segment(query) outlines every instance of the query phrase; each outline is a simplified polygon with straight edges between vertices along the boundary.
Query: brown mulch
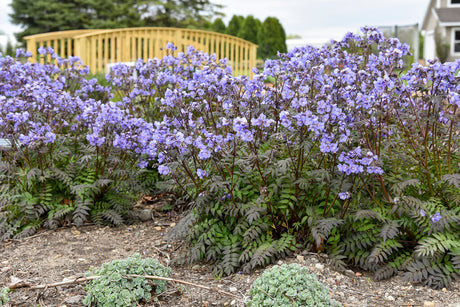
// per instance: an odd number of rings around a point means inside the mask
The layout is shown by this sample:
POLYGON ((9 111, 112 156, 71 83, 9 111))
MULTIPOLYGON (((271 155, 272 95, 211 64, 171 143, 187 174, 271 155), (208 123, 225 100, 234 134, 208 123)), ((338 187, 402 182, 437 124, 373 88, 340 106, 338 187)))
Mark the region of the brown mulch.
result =
MULTIPOLYGON (((19 282, 37 285, 42 284, 50 284, 80 277, 92 267, 99 267, 105 262, 128 257, 135 253, 155 258, 167 266, 177 256, 183 246, 179 243, 168 242, 165 235, 179 220, 178 215, 152 210, 153 220, 131 225, 114 228, 90 225, 78 228, 66 227, 51 231, 43 231, 33 236, 20 241, 0 242, 0 287, 19 282)), ((402 281, 402 277, 398 276, 384 282, 374 282, 368 274, 351 270, 339 272, 331 268, 327 263, 327 255, 304 252, 279 262, 286 263, 296 262, 306 266, 324 283, 329 287, 333 298, 346 306, 439 306, 460 307, 460 283, 456 282, 448 289, 436 290, 420 285, 413 285, 402 281)), ((177 284, 169 283, 167 292, 159 296, 159 302, 149 302, 144 306, 244 306, 247 300, 250 286, 263 270, 258 270, 249 275, 243 274, 236 274, 220 279, 213 275, 206 264, 197 264, 189 266, 172 266, 172 278, 222 290, 233 294, 237 298, 190 286, 180 288, 177 284)), ((10 301, 7 306, 83 306, 82 301, 86 294, 83 282, 67 285, 42 289, 19 288, 10 293, 10 301)))

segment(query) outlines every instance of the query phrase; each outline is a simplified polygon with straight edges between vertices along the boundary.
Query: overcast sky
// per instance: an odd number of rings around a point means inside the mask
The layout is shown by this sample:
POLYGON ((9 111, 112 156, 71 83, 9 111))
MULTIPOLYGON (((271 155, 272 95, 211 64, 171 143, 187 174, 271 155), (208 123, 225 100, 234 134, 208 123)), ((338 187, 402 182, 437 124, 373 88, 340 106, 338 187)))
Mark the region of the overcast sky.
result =
MULTIPOLYGON (((210 0, 214 3, 226 5, 222 11, 227 15, 223 20, 227 23, 234 14, 246 16, 252 15, 262 20, 269 16, 277 17, 285 29, 288 35, 296 34, 302 36, 301 43, 320 44, 327 42, 331 39, 341 39, 347 31, 357 32, 362 26, 369 25, 381 26, 394 25, 406 25, 418 23, 421 25, 429 0, 319 0, 210 0)), ((0 0, 0 31, 5 32, 12 37, 13 33, 19 31, 18 27, 10 24, 8 15, 11 11, 9 6, 10 0, 0 0)), ((0 40, 0 45, 5 39, 0 40)))

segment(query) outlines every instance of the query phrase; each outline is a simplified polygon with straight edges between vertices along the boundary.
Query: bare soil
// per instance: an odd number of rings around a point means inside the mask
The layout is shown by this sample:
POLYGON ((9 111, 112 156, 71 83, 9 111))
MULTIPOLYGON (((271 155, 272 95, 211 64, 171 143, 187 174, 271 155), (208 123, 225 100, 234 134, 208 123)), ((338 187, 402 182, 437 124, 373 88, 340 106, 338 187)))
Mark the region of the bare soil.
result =
MULTIPOLYGON (((178 255, 183 246, 177 242, 167 242, 166 233, 181 219, 176 215, 159 212, 153 208, 152 213, 153 219, 141 223, 114 228, 90 225, 78 228, 66 227, 51 231, 43 231, 21 241, 0 242, 0 287, 21 283, 40 285, 72 280, 82 276, 92 267, 98 267, 109 261, 126 258, 136 253, 157 259, 166 265, 171 264, 171 260, 178 255)), ((345 306, 439 306, 460 307, 460 283, 456 282, 448 289, 436 290, 420 285, 414 285, 403 281, 401 275, 382 282, 374 282, 368 273, 349 270, 340 273, 329 266, 326 255, 303 252, 278 262, 289 263, 295 262, 306 266, 325 284, 329 287, 332 297, 345 306)), ((250 275, 236 274, 219 279, 214 276, 206 264, 196 264, 188 266, 171 265, 173 278, 225 291, 231 293, 234 297, 191 286, 180 287, 170 281, 167 292, 158 297, 158 302, 148 302, 143 306, 244 306, 248 298, 249 289, 253 281, 262 273, 263 269, 257 270, 250 275)), ((67 285, 42 289, 18 288, 9 294, 10 302, 5 306, 84 306, 82 301, 86 294, 83 283, 76 283, 67 285)))

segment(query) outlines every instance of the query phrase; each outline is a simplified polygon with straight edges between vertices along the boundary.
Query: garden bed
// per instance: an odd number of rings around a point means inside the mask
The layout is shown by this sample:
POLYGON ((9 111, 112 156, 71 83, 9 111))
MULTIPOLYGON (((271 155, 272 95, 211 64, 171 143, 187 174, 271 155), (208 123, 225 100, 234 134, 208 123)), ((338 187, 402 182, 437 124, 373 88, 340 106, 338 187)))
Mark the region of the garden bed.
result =
MULTIPOLYGON (((100 267, 103 263, 117 259, 123 259, 137 252, 146 257, 155 258, 165 264, 178 255, 183 247, 180 243, 168 242, 166 238, 168 230, 178 222, 179 216, 154 211, 154 220, 142 223, 113 228, 90 225, 78 228, 72 227, 61 228, 53 231, 44 231, 21 241, 1 242, 0 285, 5 287, 15 278, 31 284, 50 284, 82 276, 92 267, 100 267)), ((298 263, 306 266, 325 284, 329 287, 333 298, 346 306, 460 306, 460 283, 455 281, 449 289, 434 290, 424 286, 403 282, 400 276, 381 282, 374 282, 368 274, 354 270, 339 272, 328 265, 327 255, 307 252, 304 251, 281 261, 285 263, 298 263)), ((244 302, 248 297, 249 289, 254 279, 260 275, 263 270, 259 268, 250 274, 235 274, 217 279, 206 264, 196 264, 189 266, 172 266, 172 278, 219 289, 234 294, 237 298, 186 285, 183 291, 169 282, 167 292, 160 296, 158 303, 150 302, 145 306, 244 306, 244 302)), ((9 294, 10 299, 9 306, 84 306, 82 301, 86 294, 83 282, 64 286, 33 290, 26 288, 17 289, 9 294)))
MULTIPOLYGON (((183 54, 168 42, 168 56, 160 60, 136 63, 137 78, 133 77, 132 67, 117 64, 105 81, 92 78, 77 58, 62 59, 50 48, 40 48, 41 56, 55 58, 54 65, 31 64, 24 60, 31 54, 18 49, 17 59, 7 57, 0 59, 0 138, 9 140, 10 148, 3 150, 0 165, 0 237, 3 253, 0 282, 15 290, 10 296, 13 306, 81 305, 84 294, 85 271, 114 259, 124 259, 135 253, 172 265, 171 282, 192 282, 185 289, 173 287, 159 297, 158 305, 172 306, 243 305, 247 300, 249 286, 264 266, 280 261, 305 263, 329 288, 334 299, 347 305, 445 305, 459 303, 460 249, 460 124, 457 116, 460 106, 459 63, 428 62, 428 66, 414 65, 409 71, 405 70, 411 47, 385 36, 375 28, 363 28, 363 36, 348 33, 342 41, 320 48, 306 46, 265 62, 264 70, 252 78, 235 78, 227 62, 189 48, 183 54), (133 206, 142 195, 177 195, 176 201, 160 208, 161 203, 150 203, 153 211, 133 206), (192 265, 177 267, 170 262, 182 252, 192 265), (116 228, 99 228, 91 224, 120 226, 116 228), (184 218, 182 204, 192 209, 184 218), (143 220, 146 224, 132 225, 132 221, 143 220), (418 284, 440 289, 435 292, 418 284), (265 80, 271 80, 274 86, 265 86, 265 80), (169 242, 167 238, 178 240, 181 244, 169 242)), ((112 276, 99 293, 119 282, 132 282, 144 270, 112 276)), ((128 300, 129 293, 115 290, 106 300, 128 300)), ((149 300, 143 289, 134 293, 149 300)), ((291 287, 282 300, 295 294, 291 287)))

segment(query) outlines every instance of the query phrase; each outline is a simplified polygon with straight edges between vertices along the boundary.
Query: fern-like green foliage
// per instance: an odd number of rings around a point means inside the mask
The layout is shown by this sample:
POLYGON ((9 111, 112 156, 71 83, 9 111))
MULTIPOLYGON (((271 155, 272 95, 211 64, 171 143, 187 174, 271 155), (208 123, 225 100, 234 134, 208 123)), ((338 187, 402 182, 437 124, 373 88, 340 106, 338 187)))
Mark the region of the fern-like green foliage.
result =
POLYGON ((0 239, 5 239, 26 237, 32 234, 40 227, 53 228, 71 223, 77 226, 89 221, 101 224, 120 225, 128 220, 133 205, 142 194, 152 192, 158 177, 157 170, 147 169, 140 170, 135 164, 137 160, 135 157, 116 149, 112 149, 105 156, 105 160, 98 159, 99 154, 96 148, 63 138, 61 149, 65 155, 46 147, 41 149, 48 152, 46 164, 41 159, 43 154, 39 152, 24 152, 20 151, 4 157, 0 164, 0 239), (66 145, 73 147, 72 153, 66 145), (30 164, 23 164, 26 160, 30 164))
POLYGON ((380 208, 369 209, 358 211, 352 217, 345 219, 345 223, 340 225, 332 233, 327 242, 327 248, 330 254, 331 263, 337 267, 343 267, 349 264, 374 272, 374 279, 378 281, 389 278, 403 271, 405 280, 416 283, 423 283, 435 288, 447 287, 451 282, 460 278, 460 236, 459 209, 448 210, 441 200, 432 198, 425 202, 413 197, 401 197, 393 209, 385 212, 380 208))
POLYGON ((177 261, 182 262, 192 262, 205 260, 213 263, 213 272, 218 275, 227 275, 241 270, 248 272, 259 266, 265 266, 297 249, 295 237, 291 235, 285 234, 279 238, 275 238, 266 211, 255 205, 249 206, 245 205, 227 210, 223 210, 224 203, 214 204, 209 210, 195 208, 169 235, 174 238, 183 237, 191 244, 190 249, 177 261))

